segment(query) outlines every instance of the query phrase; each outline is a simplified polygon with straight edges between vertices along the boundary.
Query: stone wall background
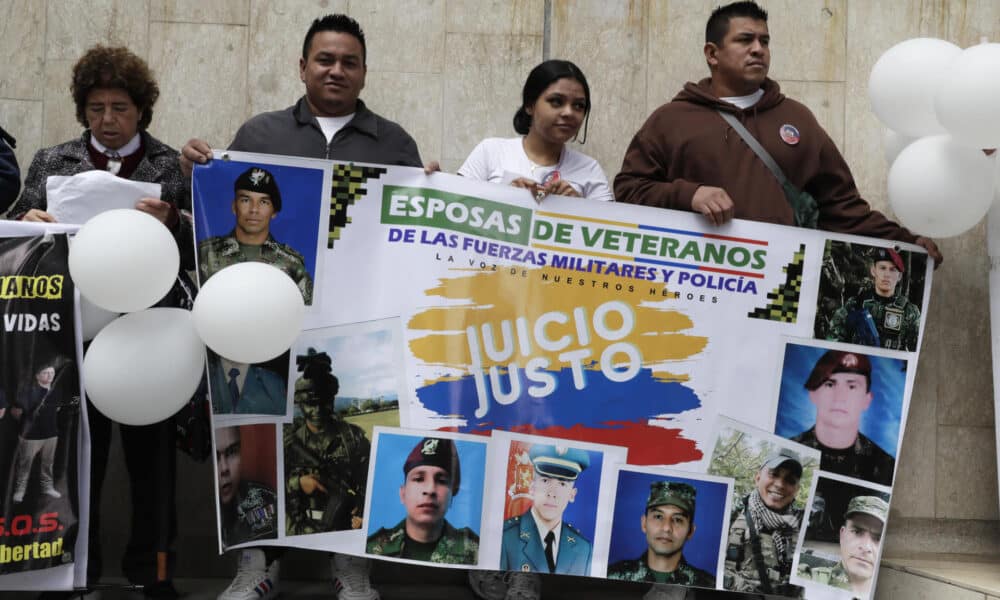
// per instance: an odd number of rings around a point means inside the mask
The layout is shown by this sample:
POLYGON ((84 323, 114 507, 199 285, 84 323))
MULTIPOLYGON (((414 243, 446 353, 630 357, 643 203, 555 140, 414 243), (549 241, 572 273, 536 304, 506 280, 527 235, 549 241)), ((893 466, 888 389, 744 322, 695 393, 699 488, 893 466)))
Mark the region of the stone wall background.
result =
MULTIPOLYGON (((483 136, 513 136, 511 121, 527 71, 544 58, 565 58, 576 62, 588 76, 594 107, 583 151, 599 159, 610 179, 616 173, 628 141, 652 109, 671 98, 685 81, 708 75, 701 51, 704 23, 716 0, 215 0, 0 0, 0 123, 18 139, 17 155, 24 174, 36 150, 80 135, 69 93, 69 72, 74 61, 93 43, 124 44, 148 61, 158 77, 162 93, 149 131, 177 148, 194 135, 225 147, 240 123, 256 112, 284 108, 304 92, 296 73, 303 35, 314 17, 331 12, 347 12, 359 20, 368 36, 368 78, 362 97, 375 111, 402 124, 417 140, 424 160, 439 159, 445 170, 454 171, 483 136)), ((886 552, 897 556, 918 551, 1000 553, 995 434, 988 313, 988 259, 983 225, 961 237, 939 241, 948 260, 937 272, 922 356, 901 455, 886 552)), ((941 37, 966 47, 985 37, 1000 41, 1000 3, 989 0, 766 0, 772 37, 772 75, 787 93, 809 105, 844 153, 867 200, 887 212, 881 127, 868 108, 866 85, 870 69, 881 53, 897 42, 917 36, 941 37)), ((185 541, 179 567, 185 575, 227 575, 232 567, 215 558, 211 490, 211 468, 180 458, 182 535, 185 541)), ((114 569, 127 532, 126 484, 119 458, 105 490, 107 564, 114 569)))

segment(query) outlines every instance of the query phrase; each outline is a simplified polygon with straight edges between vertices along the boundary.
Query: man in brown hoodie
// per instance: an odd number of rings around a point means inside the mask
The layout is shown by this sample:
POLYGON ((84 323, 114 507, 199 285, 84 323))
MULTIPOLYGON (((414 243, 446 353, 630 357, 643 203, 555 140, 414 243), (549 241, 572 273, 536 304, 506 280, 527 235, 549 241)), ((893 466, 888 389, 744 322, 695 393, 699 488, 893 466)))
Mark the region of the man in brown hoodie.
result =
POLYGON ((626 153, 621 171, 613 181, 617 201, 699 212, 717 226, 736 218, 794 226, 794 213, 782 187, 764 163, 718 113, 719 109, 732 114, 746 127, 774 159, 794 187, 809 194, 818 202, 818 229, 917 243, 939 264, 943 258, 933 240, 916 235, 877 212, 860 196, 849 168, 832 140, 804 105, 784 96, 776 82, 767 78, 770 59, 767 13, 753 1, 736 2, 714 10, 707 24, 704 52, 711 76, 695 84, 690 81, 673 100, 654 111, 634 137, 626 153))

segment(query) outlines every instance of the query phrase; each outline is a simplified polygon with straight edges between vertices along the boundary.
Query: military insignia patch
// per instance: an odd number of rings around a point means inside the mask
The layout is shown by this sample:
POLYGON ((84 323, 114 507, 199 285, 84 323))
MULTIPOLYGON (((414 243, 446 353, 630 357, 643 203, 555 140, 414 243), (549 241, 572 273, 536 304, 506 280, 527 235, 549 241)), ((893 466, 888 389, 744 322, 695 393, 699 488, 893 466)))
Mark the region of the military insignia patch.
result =
POLYGON ((886 329, 898 332, 902 329, 903 315, 903 311, 895 308, 887 308, 884 317, 884 326, 886 329))

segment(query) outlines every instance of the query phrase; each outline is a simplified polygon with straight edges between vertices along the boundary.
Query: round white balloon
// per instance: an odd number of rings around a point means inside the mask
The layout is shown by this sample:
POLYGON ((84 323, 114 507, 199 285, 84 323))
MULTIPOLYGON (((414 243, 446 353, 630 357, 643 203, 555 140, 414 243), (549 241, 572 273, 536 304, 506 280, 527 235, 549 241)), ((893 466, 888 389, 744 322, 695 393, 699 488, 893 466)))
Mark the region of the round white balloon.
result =
POLYGON ((115 319, 119 317, 120 313, 112 311, 108 311, 95 305, 81 294, 80 297, 80 312, 82 335, 84 341, 92 340, 103 328, 115 319))
POLYGON ((951 63, 962 51, 958 46, 944 40, 929 38, 913 38, 895 45, 885 52, 874 65, 869 80, 869 96, 873 112, 889 128, 904 135, 915 137, 944 133, 943 127, 938 123, 934 108, 934 99, 946 71, 951 63))
POLYGON ((883 135, 883 148, 884 154, 887 164, 891 166, 901 151, 918 138, 903 135, 889 129, 885 129, 883 135))
POLYGON ((95 305, 106 310, 121 313, 141 310, 149 307, 161 299, 171 288, 179 269, 179 254, 175 240, 168 229, 154 217, 135 209, 117 209, 98 214, 82 226, 71 243, 68 263, 71 276, 81 293, 95 305))
POLYGON ((979 150, 968 148, 958 144, 948 135, 925 137, 912 143, 901 152, 890 169, 888 176, 888 194, 891 206, 902 224, 918 234, 933 237, 951 237, 965 232, 981 220, 991 206, 993 197, 994 163, 979 150))
POLYGON ((941 82, 935 101, 936 114, 939 122, 954 138, 956 142, 974 148, 995 148, 1000 146, 1000 121, 997 117, 1000 104, 1000 44, 990 43, 973 46, 963 51, 953 62, 941 82))
POLYGON ((301 331, 304 309, 304 304, 301 292, 290 277, 282 271, 268 264, 259 262, 246 262, 229 266, 216 273, 203 285, 196 298, 192 312, 196 328, 204 343, 219 355, 235 362, 256 363, 271 359, 286 351, 301 331))
POLYGON ((205 349, 194 328, 190 312, 175 308, 154 308, 128 314, 108 324, 94 339, 83 360, 84 384, 88 397, 97 409, 114 421, 131 425, 144 425, 158 422, 176 413, 191 397, 197 389, 204 371, 205 349))

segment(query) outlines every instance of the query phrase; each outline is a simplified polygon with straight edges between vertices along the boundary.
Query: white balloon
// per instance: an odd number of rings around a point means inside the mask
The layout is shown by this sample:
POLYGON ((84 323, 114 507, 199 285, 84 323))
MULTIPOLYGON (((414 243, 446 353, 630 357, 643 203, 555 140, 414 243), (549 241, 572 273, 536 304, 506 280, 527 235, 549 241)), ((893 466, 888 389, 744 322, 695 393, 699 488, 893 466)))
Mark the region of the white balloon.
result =
POLYGON ((169 230, 153 216, 134 209, 117 209, 98 214, 82 226, 71 243, 68 263, 71 276, 81 293, 94 304, 106 310, 117 312, 130 312, 145 309, 157 302, 169 291, 179 271, 179 254, 176 243, 169 230))
POLYGON ((236 362, 247 363, 263 362, 279 355, 288 349, 301 331, 304 309, 302 293, 289 276, 274 266, 259 262, 246 262, 229 266, 214 274, 201 288, 196 298, 192 312, 196 329, 206 345, 221 356, 236 362))
POLYGON ((935 106, 938 120, 958 143, 974 148, 994 148, 1000 145, 1000 122, 997 111, 1000 104, 1000 44, 990 43, 973 46, 963 51, 953 62, 939 85, 935 106))
POLYGON ((870 75, 868 92, 873 112, 888 128, 905 135, 915 137, 944 133, 944 128, 938 123, 934 109, 934 99, 946 71, 951 63, 962 51, 960 47, 944 40, 929 38, 913 38, 895 45, 885 52, 875 64, 870 75))
POLYGON ((925 137, 912 143, 901 152, 889 170, 888 179, 888 196, 894 212, 901 222, 915 233, 932 237, 949 237, 961 234, 979 222, 989 209, 993 199, 994 163, 979 150, 968 148, 958 144, 948 135, 925 137))
POLYGON ((192 396, 200 383, 205 363, 205 349, 194 328, 191 314, 186 310, 174 308, 153 308, 144 311, 127 314, 109 324, 94 338, 83 361, 84 384, 88 397, 97 409, 114 421, 131 425, 144 425, 158 422, 176 413, 192 396))
POLYGON ((883 151, 887 164, 891 166, 902 150, 918 138, 903 135, 890 129, 885 129, 883 133, 883 151))
POLYGON ((108 311, 95 305, 81 294, 80 299, 80 315, 82 332, 84 341, 92 340, 103 328, 115 319, 119 317, 120 313, 112 311, 108 311))

